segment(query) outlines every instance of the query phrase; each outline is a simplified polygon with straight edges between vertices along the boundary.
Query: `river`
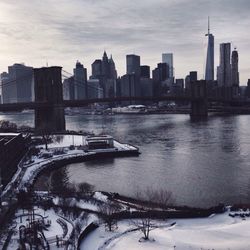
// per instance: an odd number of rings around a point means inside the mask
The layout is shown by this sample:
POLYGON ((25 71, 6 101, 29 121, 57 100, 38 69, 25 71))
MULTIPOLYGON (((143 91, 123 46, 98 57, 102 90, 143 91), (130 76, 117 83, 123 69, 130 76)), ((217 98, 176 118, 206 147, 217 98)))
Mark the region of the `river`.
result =
MULTIPOLYGON (((119 141, 133 144, 139 147, 142 154, 138 157, 121 158, 101 160, 90 162, 74 164, 66 166, 69 179, 73 183, 87 182, 93 184, 97 190, 116 192, 126 195, 132 196, 139 190, 143 190, 150 186, 155 189, 162 188, 172 192, 175 204, 180 205, 199 206, 203 207, 215 205, 221 202, 226 204, 239 203, 248 203, 250 198, 250 116, 245 115, 235 116, 210 116, 207 121, 194 122, 190 121, 189 115, 117 115, 113 116, 89 115, 77 115, 75 116, 66 116, 67 129, 76 130, 92 131, 96 133, 104 132, 113 136, 119 141)), ((0 115, 0 119, 9 120, 21 124, 33 126, 33 114, 18 114, 0 115)))

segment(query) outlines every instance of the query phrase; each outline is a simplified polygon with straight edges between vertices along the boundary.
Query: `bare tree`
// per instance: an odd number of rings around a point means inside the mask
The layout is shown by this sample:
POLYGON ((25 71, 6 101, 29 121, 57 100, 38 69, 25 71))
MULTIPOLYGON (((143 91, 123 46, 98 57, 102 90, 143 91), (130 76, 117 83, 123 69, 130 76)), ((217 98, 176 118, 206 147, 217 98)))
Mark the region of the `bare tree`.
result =
POLYGON ((148 218, 141 218, 137 220, 133 220, 132 223, 134 225, 142 232, 144 236, 143 239, 145 240, 149 240, 149 236, 150 232, 151 231, 157 228, 157 225, 154 223, 153 223, 151 218, 147 217, 148 218))
POLYGON ((98 206, 98 209, 101 215, 102 220, 104 221, 105 225, 108 230, 108 231, 112 231, 116 229, 117 229, 117 219, 116 215, 121 209, 120 205, 116 203, 109 201, 107 203, 103 203, 98 206))
POLYGON ((45 127, 42 127, 37 130, 37 134, 41 136, 44 144, 45 145, 45 149, 48 150, 48 144, 52 141, 53 135, 52 133, 54 132, 50 129, 44 126, 45 127))
POLYGON ((162 188, 163 189, 153 189, 152 187, 148 187, 143 191, 137 191, 136 195, 136 199, 141 202, 143 207, 145 210, 154 208, 155 207, 167 208, 173 201, 172 192, 162 188))
POLYGON ((157 226, 154 222, 153 224, 153 219, 150 213, 155 207, 159 207, 166 208, 169 206, 172 201, 172 193, 169 191, 164 189, 160 189, 154 190, 153 188, 149 187, 143 191, 138 191, 136 195, 137 200, 140 202, 141 214, 141 218, 136 220, 133 220, 132 223, 133 224, 142 232, 144 237, 142 238, 145 240, 149 240, 149 236, 150 232, 151 231, 158 227, 157 226))
POLYGON ((77 186, 77 191, 79 195, 79 197, 84 197, 92 193, 94 189, 94 185, 88 184, 90 183, 82 182, 84 183, 79 183, 77 186))

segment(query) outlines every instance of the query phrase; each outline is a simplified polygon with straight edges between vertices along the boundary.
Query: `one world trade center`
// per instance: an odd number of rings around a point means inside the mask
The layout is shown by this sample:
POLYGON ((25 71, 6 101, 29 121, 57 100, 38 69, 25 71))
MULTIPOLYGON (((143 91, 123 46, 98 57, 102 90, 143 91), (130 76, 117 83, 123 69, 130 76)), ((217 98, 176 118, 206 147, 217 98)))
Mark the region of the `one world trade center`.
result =
POLYGON ((205 80, 209 81, 213 81, 214 79, 214 37, 210 32, 210 21, 208 17, 208 33, 206 35, 208 38, 207 56, 206 63, 205 76, 205 80))

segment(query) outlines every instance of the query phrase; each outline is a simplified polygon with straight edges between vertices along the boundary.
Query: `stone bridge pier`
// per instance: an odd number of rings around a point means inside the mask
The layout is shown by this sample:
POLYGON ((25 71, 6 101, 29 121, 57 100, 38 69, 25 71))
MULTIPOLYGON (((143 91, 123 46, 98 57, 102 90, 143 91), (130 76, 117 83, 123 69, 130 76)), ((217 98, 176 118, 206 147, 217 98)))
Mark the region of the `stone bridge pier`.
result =
POLYGON ((201 81, 192 82, 191 85, 191 114, 190 112, 191 119, 195 119, 206 118, 208 115, 208 111, 207 92, 207 85, 205 80, 201 80, 201 81))
POLYGON ((62 67, 54 66, 50 67, 36 68, 34 70, 34 82, 35 102, 42 103, 46 103, 46 105, 39 107, 35 109, 35 130, 56 131, 65 131, 65 118, 63 100, 63 94, 61 78, 61 71, 62 67))

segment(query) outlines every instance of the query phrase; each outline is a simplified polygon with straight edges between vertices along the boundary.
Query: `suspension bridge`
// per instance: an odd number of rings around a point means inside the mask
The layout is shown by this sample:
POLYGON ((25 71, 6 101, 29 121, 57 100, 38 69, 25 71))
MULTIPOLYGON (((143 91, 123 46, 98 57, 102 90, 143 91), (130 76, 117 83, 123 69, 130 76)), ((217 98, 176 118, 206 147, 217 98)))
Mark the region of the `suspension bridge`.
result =
MULTIPOLYGON (((141 102, 150 101, 154 102, 165 101, 183 101, 191 103, 191 110, 190 114, 191 118, 207 117, 208 111, 208 103, 214 102, 218 103, 235 104, 237 105, 239 101, 212 96, 208 96, 206 81, 199 81, 191 83, 191 90, 189 94, 157 96, 149 96, 145 97, 139 96, 120 96, 97 98, 87 98, 80 100, 64 100, 63 96, 62 77, 67 77, 64 72, 69 73, 64 70, 62 74, 62 67, 54 66, 53 67, 33 68, 34 86, 34 102, 24 102, 0 104, 0 112, 13 111, 20 111, 26 109, 35 110, 35 129, 48 129, 56 131, 62 131, 66 129, 64 109, 68 107, 83 107, 95 103, 111 103, 132 102, 136 101, 141 102)), ((2 83, 2 86, 12 84, 17 80, 2 83)), ((87 85, 91 88, 96 88, 95 86, 87 85)), ((23 78, 31 76, 23 76, 23 78)), ((81 84, 76 82, 75 84, 81 84)))

